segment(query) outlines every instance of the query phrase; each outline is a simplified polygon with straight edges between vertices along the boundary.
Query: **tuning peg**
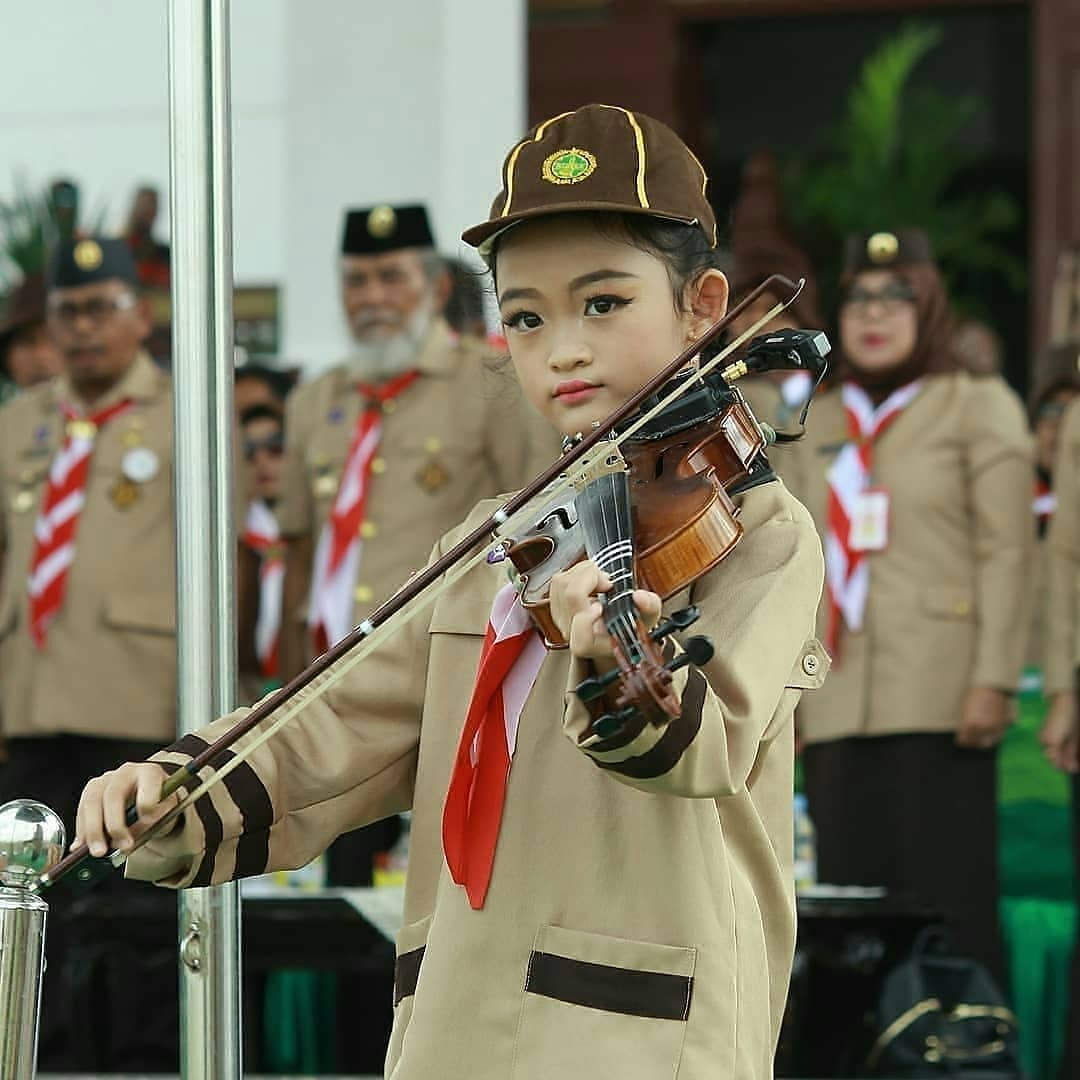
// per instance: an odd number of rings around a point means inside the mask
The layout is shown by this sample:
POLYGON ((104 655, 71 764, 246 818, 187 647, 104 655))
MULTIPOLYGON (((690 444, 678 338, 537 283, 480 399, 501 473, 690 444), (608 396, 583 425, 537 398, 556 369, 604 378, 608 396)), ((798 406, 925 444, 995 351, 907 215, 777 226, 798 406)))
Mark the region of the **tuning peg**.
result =
POLYGON ((582 681, 574 691, 582 702, 587 703, 601 697, 609 686, 620 678, 621 672, 618 668, 615 668, 601 676, 591 676, 582 681))
POLYGON ((635 716, 636 706, 629 706, 615 713, 605 713, 594 722, 593 727, 595 733, 605 740, 619 733, 627 722, 635 716))
POLYGON ((650 636, 653 641, 660 641, 674 632, 685 630, 700 618, 700 609, 696 606, 692 605, 671 614, 664 619, 650 632, 650 636))
POLYGON ((683 644, 684 651, 665 666, 668 670, 673 672, 683 667, 690 666, 700 667, 709 662, 714 655, 715 650, 711 640, 707 637, 698 635, 690 638, 683 644))

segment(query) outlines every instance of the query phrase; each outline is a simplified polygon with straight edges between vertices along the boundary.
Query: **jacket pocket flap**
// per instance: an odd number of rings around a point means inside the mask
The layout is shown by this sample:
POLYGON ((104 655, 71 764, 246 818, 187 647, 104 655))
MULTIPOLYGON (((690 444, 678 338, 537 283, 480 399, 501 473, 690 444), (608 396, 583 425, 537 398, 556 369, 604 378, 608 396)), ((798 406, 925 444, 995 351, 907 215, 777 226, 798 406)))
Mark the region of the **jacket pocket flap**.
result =
POLYGON ((821 686, 831 666, 831 658, 820 641, 815 638, 810 638, 805 642, 793 667, 786 686, 793 689, 815 689, 821 686))
POLYGON ((973 620, 975 616, 975 605, 972 591, 966 588, 951 586, 931 586, 924 591, 923 602, 926 612, 938 617, 965 620, 973 620))
POLYGON ((525 992, 567 1003, 608 1012, 667 1020, 687 1021, 689 1015, 696 961, 696 949, 629 940, 545 925, 538 933, 526 976, 525 992))
POLYGON ((105 621, 108 625, 121 629, 127 629, 173 635, 176 631, 175 601, 172 596, 162 593, 115 593, 107 598, 105 610, 105 621))

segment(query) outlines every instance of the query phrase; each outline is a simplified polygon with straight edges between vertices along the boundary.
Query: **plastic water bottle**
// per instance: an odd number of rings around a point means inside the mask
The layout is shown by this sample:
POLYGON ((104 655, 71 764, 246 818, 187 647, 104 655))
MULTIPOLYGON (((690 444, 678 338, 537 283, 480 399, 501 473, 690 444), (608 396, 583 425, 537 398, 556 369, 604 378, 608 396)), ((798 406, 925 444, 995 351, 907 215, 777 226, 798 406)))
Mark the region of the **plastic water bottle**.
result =
POLYGON ((801 891, 816 884, 817 878, 816 843, 816 832, 809 814, 806 794, 799 793, 794 795, 794 875, 796 891, 801 891))

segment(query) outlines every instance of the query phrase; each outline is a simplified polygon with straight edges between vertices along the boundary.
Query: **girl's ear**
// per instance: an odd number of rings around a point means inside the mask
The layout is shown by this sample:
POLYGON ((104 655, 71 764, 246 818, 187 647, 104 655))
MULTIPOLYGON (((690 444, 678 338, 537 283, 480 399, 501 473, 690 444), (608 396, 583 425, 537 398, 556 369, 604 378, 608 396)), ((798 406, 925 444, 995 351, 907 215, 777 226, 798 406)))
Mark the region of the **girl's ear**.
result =
POLYGON ((690 314, 688 329, 688 341, 699 337, 710 327, 722 318, 727 310, 729 287, 727 279, 723 273, 715 269, 709 269, 700 274, 690 284, 688 288, 687 307, 690 314))

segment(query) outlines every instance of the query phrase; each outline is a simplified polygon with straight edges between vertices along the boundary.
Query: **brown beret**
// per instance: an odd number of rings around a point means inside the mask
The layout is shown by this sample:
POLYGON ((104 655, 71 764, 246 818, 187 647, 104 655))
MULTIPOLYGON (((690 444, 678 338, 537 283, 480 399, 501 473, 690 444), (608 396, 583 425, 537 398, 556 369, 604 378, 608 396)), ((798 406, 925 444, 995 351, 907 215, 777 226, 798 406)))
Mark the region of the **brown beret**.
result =
POLYGON ((853 234, 847 237, 845 246, 844 271, 848 273, 877 269, 887 269, 897 266, 934 262, 932 248, 926 231, 920 228, 903 228, 892 231, 886 230, 853 234))
POLYGON ((557 213, 595 211, 640 214, 701 227, 713 247, 716 243, 716 219, 705 193, 707 177, 698 159, 669 127, 651 118, 620 107, 594 104, 551 118, 536 126, 506 157, 503 168, 503 188, 493 202, 489 219, 464 231, 462 240, 477 248, 517 222, 557 213))

